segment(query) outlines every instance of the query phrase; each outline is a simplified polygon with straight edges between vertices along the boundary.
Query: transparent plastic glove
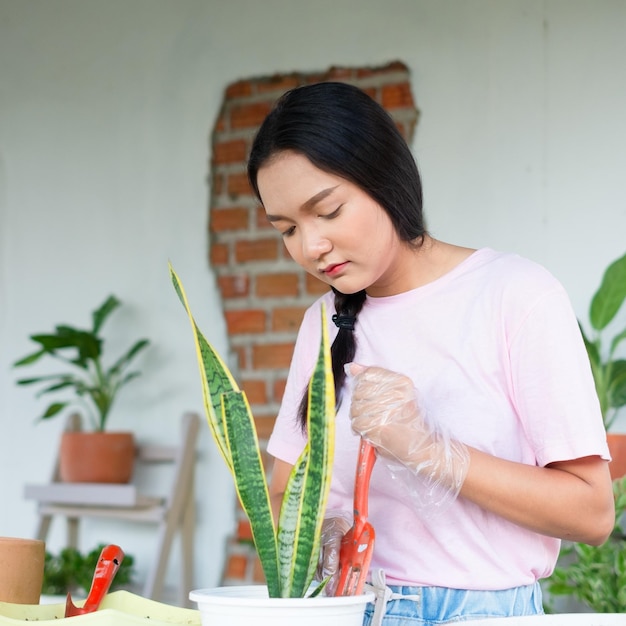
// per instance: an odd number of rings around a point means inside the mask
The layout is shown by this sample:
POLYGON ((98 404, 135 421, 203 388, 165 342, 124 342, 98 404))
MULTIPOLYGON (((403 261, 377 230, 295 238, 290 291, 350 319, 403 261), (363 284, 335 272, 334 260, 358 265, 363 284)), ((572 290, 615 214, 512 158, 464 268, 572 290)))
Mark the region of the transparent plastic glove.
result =
POLYGON ((338 511, 327 512, 327 516, 324 520, 322 527, 320 552, 318 565, 316 573, 316 579, 322 581, 328 577, 331 578, 325 587, 323 593, 328 596, 333 596, 335 592, 338 580, 338 570, 340 550, 340 545, 343 537, 353 524, 353 520, 349 513, 338 511))
POLYGON ((428 420, 424 410, 420 406, 418 394, 411 379, 403 375, 381 368, 350 364, 346 369, 352 377, 352 398, 350 412, 353 430, 377 447, 380 457, 386 458, 394 479, 402 481, 409 489, 411 497, 418 503, 419 508, 441 509, 457 497, 465 479, 469 464, 469 454, 466 445, 453 439, 439 427, 428 420))

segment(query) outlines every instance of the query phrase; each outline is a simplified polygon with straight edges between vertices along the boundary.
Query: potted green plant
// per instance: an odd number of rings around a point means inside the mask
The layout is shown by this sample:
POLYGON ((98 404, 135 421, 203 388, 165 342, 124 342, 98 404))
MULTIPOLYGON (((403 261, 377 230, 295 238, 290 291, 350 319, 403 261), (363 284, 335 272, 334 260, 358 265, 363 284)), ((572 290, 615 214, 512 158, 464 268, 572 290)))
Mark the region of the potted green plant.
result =
POLYGON ((240 390, 233 376, 199 329, 192 315, 182 284, 170 265, 172 282, 191 323, 201 377, 205 409, 213 438, 232 475, 240 502, 249 519, 255 544, 267 583, 266 587, 258 586, 227 587, 193 591, 189 598, 198 602, 204 624, 216 624, 218 613, 224 621, 228 609, 228 623, 232 626, 250 623, 251 618, 257 626, 297 623, 301 626, 326 622, 344 624, 361 624, 366 602, 372 599, 373 594, 356 597, 330 598, 317 596, 305 598, 313 581, 318 559, 321 529, 332 472, 334 441, 335 400, 325 313, 322 307, 322 335, 319 356, 310 382, 307 421, 308 442, 292 471, 282 503, 278 520, 275 525, 254 420, 244 392, 240 390), (339 622, 331 621, 340 613, 346 613, 339 622))
POLYGON ((622 477, 613 481, 613 488, 615 500, 615 523, 613 532, 607 541, 599 546, 592 546, 582 543, 574 543, 566 545, 561 552, 560 563, 546 582, 546 590, 553 596, 571 596, 596 613, 626 613, 626 539, 625 530, 622 525, 626 507, 626 478, 622 477))
POLYGON ((80 406, 92 426, 93 432, 65 432, 61 438, 60 467, 61 479, 68 482, 128 482, 132 474, 134 454, 134 438, 131 432, 115 433, 105 432, 112 406, 121 388, 139 375, 138 371, 128 371, 131 363, 139 353, 149 345, 147 338, 138 340, 110 366, 105 366, 103 359, 104 340, 101 334, 102 327, 111 314, 122 303, 112 294, 92 313, 92 328, 84 329, 62 324, 56 326, 53 332, 30 335, 30 339, 38 346, 36 351, 16 361, 14 367, 19 368, 33 365, 45 357, 63 363, 66 371, 17 380, 17 384, 23 386, 38 385, 37 397, 71 391, 73 396, 63 400, 51 402, 39 419, 48 420, 62 414, 63 410, 71 406, 80 406), (104 461, 103 466, 95 463, 100 459, 104 461))
MULTIPOLYGON (((617 331, 609 342, 604 336, 607 328, 620 310, 626 298, 626 254, 610 264, 605 271, 600 285, 592 298, 589 310, 590 333, 585 333, 581 323, 581 330, 587 350, 606 429, 610 431, 620 411, 626 404, 626 359, 619 357, 617 349, 626 336, 626 327, 617 331)), ((626 434, 609 432, 607 439, 613 460, 610 464, 611 475, 614 479, 626 475, 626 434)))

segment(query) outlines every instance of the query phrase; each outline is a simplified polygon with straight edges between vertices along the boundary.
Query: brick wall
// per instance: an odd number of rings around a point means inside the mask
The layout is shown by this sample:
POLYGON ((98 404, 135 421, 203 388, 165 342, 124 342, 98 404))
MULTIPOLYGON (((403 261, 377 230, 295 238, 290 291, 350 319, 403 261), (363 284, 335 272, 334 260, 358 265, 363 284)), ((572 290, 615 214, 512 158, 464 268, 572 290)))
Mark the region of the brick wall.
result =
MULTIPOLYGON (((276 99, 287 90, 296 86, 327 80, 349 82, 365 90, 390 112, 404 136, 410 141, 419 116, 411 92, 408 68, 399 61, 379 67, 333 67, 325 72, 306 74, 296 73, 241 80, 228 85, 212 138, 210 218, 210 262, 217 276, 229 338, 234 373, 250 402, 261 441, 269 437, 279 406, 296 335, 304 310, 329 287, 298 267, 290 258, 277 231, 271 227, 249 188, 246 175, 246 159, 254 135, 276 99)), ((228 544, 222 584, 263 581, 263 575, 252 545, 250 531, 243 511, 237 510, 237 526, 228 544)))

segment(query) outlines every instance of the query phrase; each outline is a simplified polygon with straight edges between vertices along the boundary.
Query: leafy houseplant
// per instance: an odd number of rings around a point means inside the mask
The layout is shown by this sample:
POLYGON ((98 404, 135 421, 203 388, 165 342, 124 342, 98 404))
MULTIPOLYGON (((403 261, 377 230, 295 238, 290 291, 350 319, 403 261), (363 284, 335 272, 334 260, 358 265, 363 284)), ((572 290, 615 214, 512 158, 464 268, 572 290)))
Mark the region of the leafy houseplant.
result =
POLYGON ((31 339, 39 346, 37 350, 14 363, 14 368, 32 365, 44 357, 49 357, 66 365, 66 371, 53 374, 17 380, 18 385, 41 385, 37 396, 73 391, 74 397, 68 400, 51 402, 40 419, 47 420, 60 414, 66 407, 77 404, 85 407, 94 432, 64 432, 61 439, 59 469, 61 481, 69 482, 127 483, 132 475, 135 451, 134 437, 131 432, 110 433, 105 431, 113 402, 122 387, 140 374, 136 371, 128 371, 131 362, 150 342, 146 339, 139 339, 109 367, 105 367, 102 359, 104 340, 99 333, 111 313, 122 303, 112 294, 92 314, 92 326, 88 330, 66 325, 57 325, 52 333, 31 335, 31 339))
POLYGON ((263 569, 270 598, 300 598, 305 596, 313 579, 318 559, 321 529, 329 490, 333 463, 335 403, 328 339, 324 310, 322 310, 322 338, 319 355, 309 386, 309 406, 307 418, 308 442, 289 478, 277 525, 275 525, 253 417, 244 392, 240 391, 231 373, 198 328, 193 318, 182 284, 170 265, 170 273, 174 287, 186 310, 192 326, 201 377, 206 414, 213 437, 234 479, 236 490, 242 506, 249 518, 254 541, 263 569))
MULTIPOLYGON (((45 356, 52 357, 71 367, 68 372, 17 380, 18 385, 46 384, 37 394, 38 397, 47 394, 72 389, 79 401, 90 409, 88 413, 95 431, 104 431, 111 408, 119 390, 131 380, 140 374, 136 371, 126 372, 132 360, 150 343, 146 338, 138 341, 109 367, 105 367, 102 361, 103 339, 99 334, 104 323, 112 312, 120 306, 120 301, 111 294, 92 314, 92 327, 88 329, 80 329, 66 325, 57 325, 54 332, 46 334, 36 334, 29 337, 39 346, 37 351, 22 358, 14 363, 14 367, 21 367, 33 364, 45 356)), ((71 403, 67 401, 51 403, 40 418, 46 420, 57 415, 71 403)))
MULTIPOLYGON (((626 298, 626 254, 610 264, 605 271, 600 285, 592 298, 589 311, 589 319, 592 331, 587 335, 580 324, 581 330, 589 358, 606 430, 610 431, 620 410, 626 405, 626 360, 617 356, 617 349, 626 336, 626 327, 612 337, 607 348, 604 335, 608 326, 615 318, 626 298)), ((618 478, 626 474, 626 435, 612 432, 606 436, 613 461, 609 465, 612 478, 618 478)))
POLYGON ((626 511, 626 477, 612 481, 615 500, 615 524, 613 532, 607 541, 598 547, 580 543, 573 543, 563 548, 561 555, 570 562, 564 565, 557 566, 546 584, 548 591, 555 596, 570 595, 583 603, 595 612, 604 613, 626 613, 626 534, 621 522, 626 511))
MULTIPOLYGON (((626 435, 618 433, 608 433, 607 439, 613 460, 609 465, 613 482, 616 516, 614 529, 609 539, 600 546, 592 546, 582 543, 568 543, 563 546, 557 567, 546 583, 547 590, 553 595, 570 595, 597 612, 626 612, 626 539, 621 521, 626 511, 626 478, 622 478, 625 472, 626 435)), ((616 356, 618 346, 626 337, 626 328, 616 333, 606 346, 605 331, 620 310, 626 298, 626 254, 610 264, 605 271, 600 285, 591 300, 589 311, 590 332, 586 334, 581 323, 580 326, 590 362, 596 390, 599 400, 605 427, 608 431, 613 425, 620 410, 626 403, 626 360, 616 356)))
POLYGON ((615 357, 616 350, 621 342, 626 338, 626 326, 611 339, 606 357, 603 353, 603 332, 616 316, 626 298, 626 254, 607 266, 600 286, 592 298, 589 313, 589 318, 593 333, 589 335, 582 331, 590 362, 606 428, 610 429, 616 419, 618 411, 626 404, 626 360, 615 357))
MULTIPOLYGON (((45 558, 42 593, 46 595, 66 595, 69 591, 73 594, 79 593, 86 596, 90 589, 95 569, 104 544, 102 544, 85 554, 75 548, 69 547, 63 549, 56 555, 46 551, 45 558)), ((129 586, 133 582, 134 570, 133 572, 134 559, 132 555, 125 554, 124 559, 121 564, 110 587, 111 591, 129 586)))

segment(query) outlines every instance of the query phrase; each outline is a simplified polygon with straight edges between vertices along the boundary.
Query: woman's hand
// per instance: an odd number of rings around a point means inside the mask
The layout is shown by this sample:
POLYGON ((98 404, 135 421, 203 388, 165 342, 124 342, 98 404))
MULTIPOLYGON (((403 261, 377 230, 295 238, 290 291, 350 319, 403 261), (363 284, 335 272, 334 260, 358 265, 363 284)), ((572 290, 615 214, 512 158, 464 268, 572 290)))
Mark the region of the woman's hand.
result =
POLYGON ((341 542, 344 536, 352 526, 352 520, 347 513, 339 512, 327 512, 327 516, 323 522, 320 545, 320 552, 318 565, 316 573, 316 579, 322 581, 329 577, 329 580, 324 589, 324 594, 328 596, 333 596, 336 590, 338 579, 338 571, 341 542))
POLYGON ((378 367, 365 367, 351 363, 350 372, 353 376, 353 387, 350 413, 353 429, 376 447, 380 455, 399 462, 413 473, 426 480, 431 490, 434 486, 447 501, 456 497, 464 481, 469 466, 469 455, 466 447, 461 443, 450 438, 428 420, 420 405, 417 393, 411 379, 403 375, 378 367))

